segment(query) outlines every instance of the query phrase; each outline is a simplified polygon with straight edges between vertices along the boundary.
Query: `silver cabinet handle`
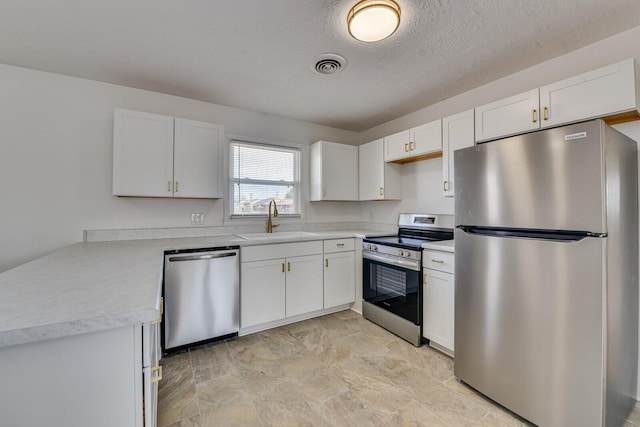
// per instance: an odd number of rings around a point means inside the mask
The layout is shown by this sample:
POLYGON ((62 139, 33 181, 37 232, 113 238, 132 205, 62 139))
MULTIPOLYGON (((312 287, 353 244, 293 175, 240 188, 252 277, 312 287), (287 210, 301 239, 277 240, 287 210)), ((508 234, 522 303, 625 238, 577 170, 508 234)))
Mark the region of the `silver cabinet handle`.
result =
POLYGON ((429 261, 436 263, 444 263, 444 261, 442 260, 436 259, 432 259, 429 261))

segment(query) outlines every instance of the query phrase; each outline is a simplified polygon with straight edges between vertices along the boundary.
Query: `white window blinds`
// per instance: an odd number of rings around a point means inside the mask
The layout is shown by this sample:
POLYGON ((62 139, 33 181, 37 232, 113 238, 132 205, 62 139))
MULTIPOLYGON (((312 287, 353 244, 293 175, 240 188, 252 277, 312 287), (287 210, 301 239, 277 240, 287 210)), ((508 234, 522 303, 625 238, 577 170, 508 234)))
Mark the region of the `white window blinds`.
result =
POLYGON ((232 157, 231 180, 233 199, 232 216, 262 216, 267 215, 269 202, 274 199, 278 207, 279 215, 299 215, 299 189, 300 185, 299 172, 299 163, 300 153, 298 149, 257 144, 238 141, 231 141, 232 157))

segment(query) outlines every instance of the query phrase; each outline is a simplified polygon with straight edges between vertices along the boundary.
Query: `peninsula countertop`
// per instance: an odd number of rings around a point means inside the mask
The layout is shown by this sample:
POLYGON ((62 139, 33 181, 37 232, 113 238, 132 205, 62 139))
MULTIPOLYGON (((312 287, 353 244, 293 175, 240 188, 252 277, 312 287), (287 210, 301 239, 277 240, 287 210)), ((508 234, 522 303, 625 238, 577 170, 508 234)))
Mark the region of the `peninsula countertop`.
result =
POLYGON ((291 242, 380 235, 388 233, 369 230, 345 230, 341 231, 324 231, 302 236, 278 236, 277 232, 267 238, 245 239, 232 235, 201 237, 76 243, 0 274, 0 347, 14 345, 119 327, 152 321, 160 318, 160 299, 162 290, 163 260, 164 252, 168 250, 230 246, 250 246, 291 242))

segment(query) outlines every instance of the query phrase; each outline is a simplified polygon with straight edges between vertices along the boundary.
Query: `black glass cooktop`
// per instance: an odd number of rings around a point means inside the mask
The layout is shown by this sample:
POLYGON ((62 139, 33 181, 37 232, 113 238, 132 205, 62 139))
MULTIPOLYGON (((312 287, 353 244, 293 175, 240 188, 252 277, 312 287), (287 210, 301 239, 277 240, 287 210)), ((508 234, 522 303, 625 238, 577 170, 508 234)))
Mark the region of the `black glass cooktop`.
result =
POLYGON ((449 240, 453 239, 453 230, 449 231, 438 231, 418 233, 410 233, 402 232, 398 235, 367 238, 362 241, 369 243, 385 245, 399 248, 420 250, 424 242, 449 240))

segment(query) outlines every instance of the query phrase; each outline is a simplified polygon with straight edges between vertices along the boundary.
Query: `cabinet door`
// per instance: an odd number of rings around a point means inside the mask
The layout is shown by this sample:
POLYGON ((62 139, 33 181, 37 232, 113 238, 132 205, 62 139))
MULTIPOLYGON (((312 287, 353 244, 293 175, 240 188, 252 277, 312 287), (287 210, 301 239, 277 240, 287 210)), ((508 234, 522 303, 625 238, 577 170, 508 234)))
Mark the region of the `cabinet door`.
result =
POLYGON ((289 317, 314 311, 319 310, 323 308, 323 286, 322 263, 322 256, 319 254, 300 257, 286 258, 286 316, 289 317))
POLYGON ((102 427, 143 426, 142 409, 143 405, 142 384, 143 380, 142 359, 142 337, 140 325, 130 325, 52 339, 45 339, 25 344, 0 347, 0 424, 4 427, 27 426, 102 427))
POLYGON ((409 130, 405 130, 388 136, 383 139, 384 143, 384 161, 388 162, 394 160, 403 159, 411 156, 410 149, 411 151, 411 135, 409 130))
POLYGON ((442 150, 442 120, 437 120, 411 129, 410 128, 411 137, 411 141, 409 146, 410 150, 410 156, 416 156, 438 152, 442 150))
POLYGON ((533 90, 516 95, 475 108, 475 141, 485 141, 537 129, 540 127, 539 100, 538 89, 533 90))
POLYGON ((242 263, 241 272, 241 327, 244 328, 285 318, 285 259, 280 259, 263 261, 247 262, 242 263))
POLYGON ((158 382, 162 379, 159 361, 161 352, 160 345, 160 323, 153 322, 143 324, 143 342, 142 346, 143 350, 143 365, 144 387, 144 426, 155 427, 157 424, 158 382))
POLYGON ((384 163, 384 146, 383 139, 379 139, 359 146, 359 174, 360 200, 395 200, 401 198, 401 164, 384 163))
POLYGON ((634 58, 627 60, 586 73, 540 88, 540 107, 542 111, 541 120, 542 127, 546 127, 593 118, 605 116, 636 109, 636 83, 634 58))
POLYGON ((324 277, 324 308, 329 308, 345 304, 351 303, 355 301, 355 255, 352 250, 347 252, 338 252, 325 254, 324 277))
POLYGON ((384 172, 383 139, 379 139, 359 146, 359 174, 360 200, 377 200, 384 197, 384 172))
POLYGON ((454 196, 454 163, 453 152, 459 149, 469 147, 474 145, 474 110, 468 110, 468 111, 451 116, 442 119, 443 135, 443 186, 444 196, 454 196))
POLYGON ((330 200, 351 201, 358 201, 358 147, 344 144, 340 144, 326 141, 318 141, 310 146, 310 201, 330 200))
POLYGON ((423 336, 433 342, 438 344, 453 353, 454 351, 454 330, 455 296, 454 275, 428 269, 424 269, 423 316, 423 336))
POLYGON ((113 196, 173 197, 173 117, 119 109, 114 110, 113 196))
POLYGON ((223 155, 223 148, 224 130, 223 126, 212 124, 176 118, 175 123, 174 162, 174 197, 193 198, 221 198, 223 194, 221 178, 223 155))

